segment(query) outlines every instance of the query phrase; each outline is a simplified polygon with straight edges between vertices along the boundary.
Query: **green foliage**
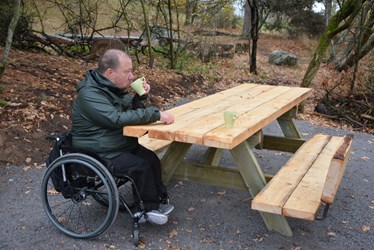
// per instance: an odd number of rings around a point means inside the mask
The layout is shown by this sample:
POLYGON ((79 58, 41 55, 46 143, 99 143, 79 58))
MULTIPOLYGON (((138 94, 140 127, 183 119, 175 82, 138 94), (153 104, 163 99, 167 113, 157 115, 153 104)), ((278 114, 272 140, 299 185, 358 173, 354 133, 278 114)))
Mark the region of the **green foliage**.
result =
POLYGON ((87 45, 73 45, 75 46, 71 46, 64 48, 66 49, 64 50, 70 54, 77 55, 87 54, 86 53, 90 52, 90 47, 87 45))
POLYGON ((5 89, 4 85, 0 84, 0 94, 2 94, 3 93, 5 89))
POLYGON ((7 101, 1 98, 0 99, 0 106, 3 107, 7 105, 9 103, 7 101))
POLYGON ((178 70, 182 70, 187 69, 190 67, 188 66, 195 63, 191 63, 192 61, 196 61, 196 59, 192 53, 185 51, 179 54, 177 60, 175 69, 176 68, 178 70))

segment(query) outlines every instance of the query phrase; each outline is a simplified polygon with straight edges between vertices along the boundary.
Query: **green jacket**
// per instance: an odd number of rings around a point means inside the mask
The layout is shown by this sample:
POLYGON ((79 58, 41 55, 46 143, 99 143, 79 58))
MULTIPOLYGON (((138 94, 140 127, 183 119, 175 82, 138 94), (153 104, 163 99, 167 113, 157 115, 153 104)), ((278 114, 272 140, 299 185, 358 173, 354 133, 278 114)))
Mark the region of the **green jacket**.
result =
POLYGON ((73 140, 72 142, 74 147, 84 148, 96 152, 102 157, 113 158, 125 151, 132 151, 138 144, 137 138, 123 136, 123 126, 130 125, 139 125, 153 123, 160 119, 160 113, 158 108, 154 107, 144 107, 143 102, 148 98, 142 98, 137 95, 133 96, 129 93, 118 89, 109 79, 104 76, 97 69, 88 71, 85 79, 78 84, 77 89, 77 95, 73 105, 72 114, 72 132, 73 140))

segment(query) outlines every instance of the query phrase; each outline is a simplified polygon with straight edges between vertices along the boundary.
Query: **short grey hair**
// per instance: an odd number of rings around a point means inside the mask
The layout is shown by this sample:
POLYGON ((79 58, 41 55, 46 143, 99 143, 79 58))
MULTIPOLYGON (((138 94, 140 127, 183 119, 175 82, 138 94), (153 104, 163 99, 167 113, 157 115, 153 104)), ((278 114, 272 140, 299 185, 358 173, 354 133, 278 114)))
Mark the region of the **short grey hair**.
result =
POLYGON ((110 68, 115 69, 118 67, 120 62, 119 61, 120 56, 124 56, 129 59, 130 59, 130 56, 128 54, 121 50, 115 49, 108 49, 100 58, 98 64, 98 71, 103 74, 106 70, 110 68))

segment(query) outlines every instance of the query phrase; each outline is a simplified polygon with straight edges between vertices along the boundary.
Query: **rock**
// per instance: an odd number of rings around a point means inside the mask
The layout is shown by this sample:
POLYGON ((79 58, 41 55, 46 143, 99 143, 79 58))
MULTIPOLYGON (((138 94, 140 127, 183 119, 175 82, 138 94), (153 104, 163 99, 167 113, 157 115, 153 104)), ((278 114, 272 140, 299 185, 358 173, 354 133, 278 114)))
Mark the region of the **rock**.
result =
POLYGON ((297 56, 294 54, 284 51, 273 51, 269 56, 269 63, 279 65, 284 65, 293 66, 297 65, 297 56))

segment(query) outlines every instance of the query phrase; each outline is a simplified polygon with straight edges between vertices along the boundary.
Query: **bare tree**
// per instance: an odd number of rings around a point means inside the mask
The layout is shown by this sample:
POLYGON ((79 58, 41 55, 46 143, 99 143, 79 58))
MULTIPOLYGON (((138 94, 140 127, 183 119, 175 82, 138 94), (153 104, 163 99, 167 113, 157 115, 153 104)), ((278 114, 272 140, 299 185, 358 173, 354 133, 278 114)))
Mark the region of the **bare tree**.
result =
POLYGON ((148 67, 151 68, 153 67, 154 58, 152 53, 151 40, 151 32, 150 32, 148 16, 147 10, 145 6, 144 0, 140 0, 143 12, 143 14, 145 25, 145 30, 147 35, 148 53, 148 59, 149 57, 148 63, 148 67))
POLYGON ((332 12, 332 0, 326 0, 324 1, 325 9, 324 13, 325 23, 326 28, 328 24, 328 22, 330 19, 332 12))
POLYGON ((250 8, 247 0, 246 2, 245 0, 244 9, 243 26, 242 30, 242 34, 243 38, 249 39, 250 37, 250 27, 251 21, 250 12, 250 8))
POLYGON ((256 74, 257 74, 256 58, 257 56, 257 43, 258 39, 259 23, 259 18, 257 0, 247 0, 250 10, 251 20, 251 24, 250 28, 251 32, 252 47, 250 51, 250 72, 256 74))
POLYGON ((352 34, 350 37, 350 41, 346 47, 344 52, 342 58, 336 61, 336 67, 338 71, 346 70, 347 68, 351 67, 362 58, 366 55, 373 49, 374 45, 374 33, 373 29, 374 25, 374 11, 373 0, 366 2, 366 3, 361 10, 361 14, 358 19, 356 28, 353 27, 345 32, 352 34))
POLYGON ((326 51, 329 46, 331 39, 335 37, 336 35, 349 28, 353 21, 360 11, 363 3, 367 0, 348 0, 343 2, 344 3, 336 14, 333 16, 331 18, 328 25, 325 30, 313 55, 313 57, 303 78, 301 86, 304 87, 310 87, 313 79, 317 72, 321 63, 323 57, 326 51))
POLYGON ((4 50, 2 60, 0 64, 0 76, 2 76, 7 66, 7 64, 9 57, 11 47, 13 39, 13 35, 17 25, 20 16, 21 8, 21 0, 16 0, 14 6, 14 14, 11 21, 8 29, 8 33, 4 50))

